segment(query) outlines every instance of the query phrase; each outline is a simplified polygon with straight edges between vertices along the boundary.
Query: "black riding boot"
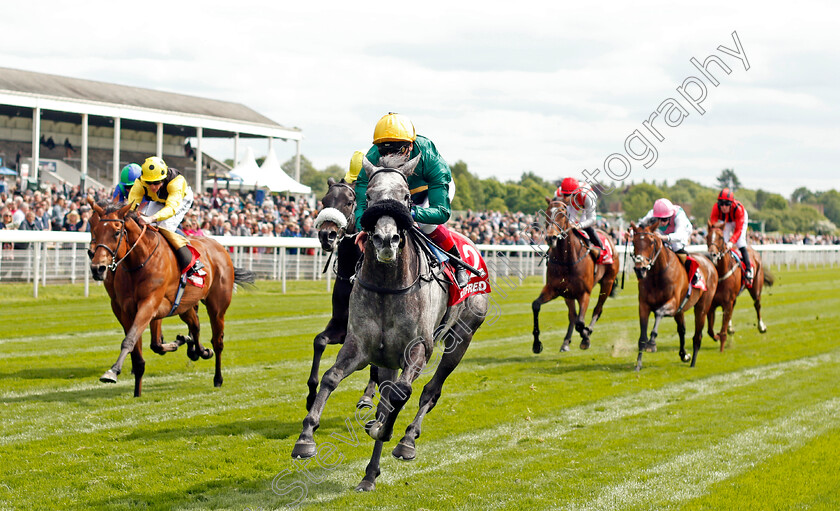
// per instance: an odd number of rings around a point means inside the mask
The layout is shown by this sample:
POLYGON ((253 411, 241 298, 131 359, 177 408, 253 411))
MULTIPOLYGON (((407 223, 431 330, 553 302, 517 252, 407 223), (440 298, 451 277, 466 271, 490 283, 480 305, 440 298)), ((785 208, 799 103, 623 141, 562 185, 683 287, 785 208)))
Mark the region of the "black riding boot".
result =
MULTIPOLYGON (((453 265, 456 271, 455 276, 456 282, 461 289, 466 286, 470 279, 470 272, 460 263, 450 259, 450 261, 453 265)), ((460 254, 456 246, 454 246, 449 250, 447 251, 450 255, 460 260, 462 256, 460 254)))
POLYGON ((747 282, 751 284, 753 277, 753 271, 751 267, 751 263, 748 252, 746 247, 742 247, 738 249, 741 254, 745 267, 745 278, 747 282))
POLYGON ((599 257, 604 249, 604 247, 599 236, 597 234, 594 227, 590 226, 585 229, 584 230, 589 237, 590 243, 592 244, 591 253, 593 260, 597 263, 599 257))
MULTIPOLYGON (((187 246, 183 246, 175 251, 176 259, 181 273, 184 273, 184 269, 192 262, 192 253, 187 246)), ((200 260, 196 260, 195 264, 187 270, 187 277, 189 277, 199 270, 204 267, 200 260)))

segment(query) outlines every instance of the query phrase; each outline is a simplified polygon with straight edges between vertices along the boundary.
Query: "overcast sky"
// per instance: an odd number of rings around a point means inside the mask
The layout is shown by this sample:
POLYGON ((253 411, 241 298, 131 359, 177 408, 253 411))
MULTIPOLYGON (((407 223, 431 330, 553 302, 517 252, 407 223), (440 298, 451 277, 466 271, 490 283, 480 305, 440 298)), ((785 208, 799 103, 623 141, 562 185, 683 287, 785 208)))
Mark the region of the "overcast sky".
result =
MULTIPOLYGON (((478 176, 513 180, 528 170, 552 180, 600 168, 612 153, 626 154, 625 141, 637 128, 655 145, 659 159, 648 168, 633 159, 628 181, 690 178, 711 186, 722 168, 734 168, 744 186, 789 194, 798 185, 816 189, 840 188, 840 114, 837 97, 840 86, 840 11, 835 2, 787 2, 785 9, 768 7, 776 2, 697 2, 680 6, 670 1, 603 2, 569 6, 554 2, 335 2, 132 2, 89 1, 83 2, 21 2, 4 4, 0 66, 158 89, 242 103, 283 125, 300 127, 305 135, 301 152, 319 168, 335 163, 347 167, 352 151, 368 149, 376 121, 389 110, 409 115, 419 132, 431 138, 449 163, 463 159, 478 176), (676 128, 665 125, 661 115, 654 121, 665 141, 656 140, 641 124, 668 98, 678 99, 689 114, 676 128), (691 76, 701 78, 708 91, 699 114, 675 89, 691 76), (710 69, 720 83, 716 88, 689 62, 693 56, 703 63, 709 55, 718 55, 732 71, 727 75, 713 64, 710 69), (717 47, 737 49, 732 33, 736 31, 750 67, 717 47)), ((233 142, 208 144, 207 152, 220 159, 232 157, 233 142)), ((274 146, 282 162, 294 154, 294 144, 278 142, 274 146)), ((266 141, 251 142, 257 155, 267 152, 266 141)))

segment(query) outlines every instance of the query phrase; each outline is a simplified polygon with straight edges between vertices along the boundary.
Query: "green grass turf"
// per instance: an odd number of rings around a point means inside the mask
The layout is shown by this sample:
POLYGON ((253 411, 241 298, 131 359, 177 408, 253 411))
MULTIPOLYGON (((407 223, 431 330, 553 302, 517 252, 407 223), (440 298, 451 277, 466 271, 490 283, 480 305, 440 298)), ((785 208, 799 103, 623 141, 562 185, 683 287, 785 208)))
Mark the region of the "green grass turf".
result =
MULTIPOLYGON (((447 382, 440 403, 425 419, 416 462, 400 462, 389 454, 415 413, 420 390, 428 375, 415 382, 415 393, 398 420, 394 439, 386 445, 376 492, 361 495, 352 491, 362 477, 373 444, 354 418, 354 407, 367 379, 366 370, 347 378, 329 400, 315 440, 336 445, 320 459, 329 469, 291 460, 290 453, 301 427, 313 336, 327 323, 330 303, 322 282, 291 283, 285 296, 277 283, 260 282, 255 290, 238 292, 228 313, 222 389, 212 388, 213 361, 189 362, 183 350, 162 357, 150 352, 146 333, 144 396, 135 400, 129 361, 118 385, 101 385, 97 379, 117 357, 121 333, 102 286, 91 286, 91 298, 82 297, 82 286, 47 286, 32 300, 30 286, 2 285, 4 304, 0 311, 0 509, 278 509, 301 497, 303 509, 840 509, 840 333, 840 269, 777 271, 777 284, 765 292, 764 317, 769 332, 759 335, 750 298, 742 295, 733 321, 737 330, 724 353, 706 336, 694 370, 678 361, 676 327, 669 317, 660 325, 659 353, 645 355, 642 373, 633 372, 638 328, 635 282, 631 276, 620 297, 609 300, 588 352, 579 350, 576 334, 571 353, 558 353, 565 327, 565 306, 558 300, 542 307, 543 354, 531 354, 531 303, 542 285, 535 277, 497 299, 501 316, 482 327, 461 364, 447 382)), ((176 318, 163 322, 167 341, 187 330, 176 318)), ((333 362, 338 347, 328 347, 321 372, 333 362)), ((209 345, 209 324, 202 309, 203 341, 209 345)))

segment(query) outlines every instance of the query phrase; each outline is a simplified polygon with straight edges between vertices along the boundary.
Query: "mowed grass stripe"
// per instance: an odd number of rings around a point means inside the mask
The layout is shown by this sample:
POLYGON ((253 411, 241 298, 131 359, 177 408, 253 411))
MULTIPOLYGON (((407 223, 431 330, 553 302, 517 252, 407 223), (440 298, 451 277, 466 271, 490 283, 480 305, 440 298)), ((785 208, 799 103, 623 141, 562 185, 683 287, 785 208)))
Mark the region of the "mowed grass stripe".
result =
MULTIPOLYGON (((518 441, 525 437, 539 438, 543 441, 561 438, 576 429, 621 420, 628 417, 653 412, 669 406, 684 406, 686 401, 697 400, 761 382, 788 376, 792 373, 825 365, 837 366, 840 362, 840 351, 788 362, 719 375, 699 380, 674 384, 659 389, 642 391, 563 410, 558 415, 532 419, 525 424, 520 420, 427 443, 418 439, 418 460, 406 468, 399 466, 381 476, 379 480, 382 484, 394 484, 421 474, 444 472, 451 466, 466 463, 481 463, 480 458, 498 456, 502 453, 516 448, 518 441)), ((367 460, 362 459, 349 464, 329 480, 350 488, 361 479, 367 460)), ((327 491, 313 498, 312 502, 326 502, 343 495, 343 491, 331 492, 327 491)), ((324 432, 315 436, 316 442, 331 440, 324 432)), ((396 441, 402 432, 395 431, 396 441)), ((362 429, 355 423, 355 429, 362 429)), ((402 413, 414 411, 407 409, 402 413)))

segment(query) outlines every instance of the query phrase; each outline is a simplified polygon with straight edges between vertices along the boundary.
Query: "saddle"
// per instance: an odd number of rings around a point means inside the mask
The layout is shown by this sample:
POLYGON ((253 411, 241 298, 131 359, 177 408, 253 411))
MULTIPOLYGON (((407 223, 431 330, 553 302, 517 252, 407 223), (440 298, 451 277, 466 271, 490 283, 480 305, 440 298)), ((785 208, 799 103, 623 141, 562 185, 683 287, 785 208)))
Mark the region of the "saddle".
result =
MULTIPOLYGON (((745 263, 742 258, 739 251, 735 249, 730 249, 731 254, 739 265, 741 270, 741 287, 752 288, 753 282, 748 282, 746 278, 746 267, 745 263)), ((753 268, 755 267, 755 263, 753 261, 753 268)))
MULTIPOLYGON (((705 292, 707 289, 704 278, 702 274, 699 270, 699 263, 691 255, 687 255, 687 259, 689 262, 689 269, 688 273, 690 280, 690 288, 700 289, 705 292)), ((689 290, 690 295, 690 289, 689 290)))
POLYGON ((450 283, 449 288, 449 297, 447 305, 451 306, 459 304, 472 295, 490 293, 489 273, 485 261, 478 251, 465 236, 454 231, 450 231, 460 258, 480 271, 481 275, 470 274, 470 281, 461 289, 456 282, 455 273, 456 269, 445 254, 430 247, 437 257, 446 276, 450 283), (441 260, 441 256, 446 259, 441 260))
MULTIPOLYGON (((607 241, 607 236, 603 233, 596 231, 601 241, 604 248, 602 249, 596 264, 610 265, 614 262, 613 258, 614 256, 611 245, 607 241)), ((586 231, 575 229, 575 233, 587 242, 591 244, 590 238, 586 231)))

